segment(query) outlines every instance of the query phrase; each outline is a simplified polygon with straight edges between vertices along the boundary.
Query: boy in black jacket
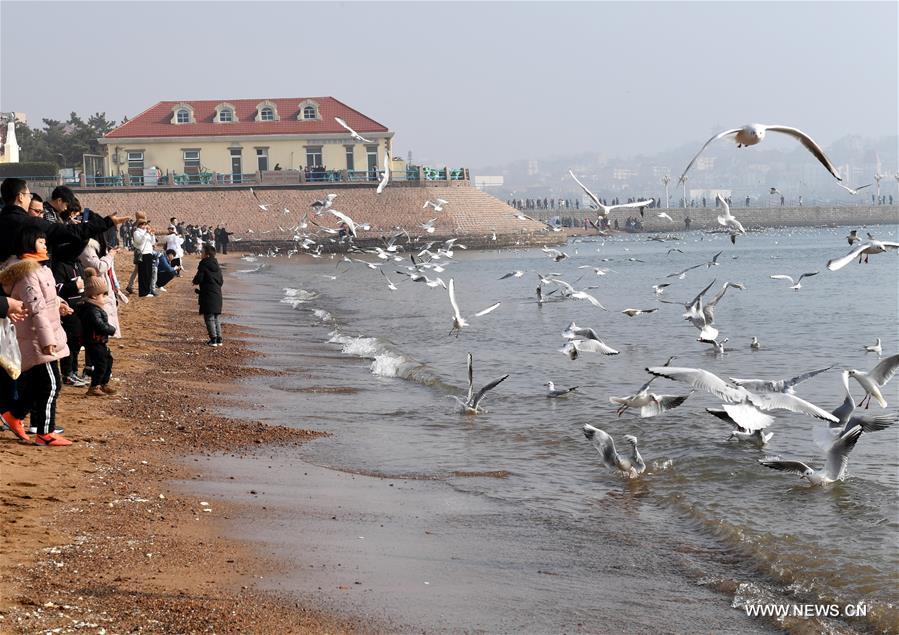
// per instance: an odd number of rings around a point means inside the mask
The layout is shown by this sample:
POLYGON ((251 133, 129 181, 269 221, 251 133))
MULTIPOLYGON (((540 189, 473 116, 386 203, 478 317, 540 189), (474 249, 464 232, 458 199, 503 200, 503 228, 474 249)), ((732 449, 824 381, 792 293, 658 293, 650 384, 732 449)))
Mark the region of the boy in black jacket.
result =
POLYGON ((107 315, 104 309, 104 297, 108 292, 108 286, 104 277, 93 267, 85 267, 84 299, 77 309, 82 325, 86 354, 92 361, 91 385, 86 394, 88 396, 96 396, 113 395, 117 393, 116 389, 109 385, 113 361, 107 342, 109 337, 115 333, 115 328, 109 324, 107 315))

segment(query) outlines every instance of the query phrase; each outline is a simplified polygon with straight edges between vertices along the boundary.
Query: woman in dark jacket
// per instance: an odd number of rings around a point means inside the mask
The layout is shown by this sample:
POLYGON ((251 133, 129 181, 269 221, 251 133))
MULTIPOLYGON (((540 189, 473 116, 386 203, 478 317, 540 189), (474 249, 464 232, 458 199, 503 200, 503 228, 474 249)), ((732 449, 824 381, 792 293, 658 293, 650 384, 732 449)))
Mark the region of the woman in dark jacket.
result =
POLYGON ((212 245, 208 243, 203 246, 203 255, 192 282, 195 285, 199 285, 198 293, 199 313, 203 314, 209 337, 208 346, 222 346, 220 315, 222 311, 222 295, 223 275, 215 257, 216 251, 212 245))

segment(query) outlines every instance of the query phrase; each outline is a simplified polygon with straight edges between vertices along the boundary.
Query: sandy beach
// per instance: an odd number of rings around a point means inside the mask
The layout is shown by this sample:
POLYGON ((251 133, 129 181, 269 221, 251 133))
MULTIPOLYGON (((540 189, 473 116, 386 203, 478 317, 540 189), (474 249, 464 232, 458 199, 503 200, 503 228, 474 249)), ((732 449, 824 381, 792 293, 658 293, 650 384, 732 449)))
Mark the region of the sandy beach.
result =
MULTIPOLYGON (((236 456, 251 447, 300 444, 317 433, 218 417, 211 412, 217 399, 237 378, 255 373, 250 352, 241 346, 239 330, 228 326, 226 347, 205 347, 206 336, 190 281, 197 260, 187 258, 185 275, 169 284, 169 293, 154 299, 136 299, 120 309, 124 338, 109 342, 115 360, 113 376, 118 396, 88 399, 81 388, 66 387, 60 399, 58 421, 75 445, 62 450, 25 445, 8 432, 0 437, 2 464, 2 541, 0 545, 0 632, 176 632, 358 632, 363 626, 252 590, 255 581, 277 567, 240 543, 220 536, 221 519, 234 511, 218 501, 212 506, 171 486, 171 482, 198 478, 185 457, 224 451, 236 456)), ((128 279, 130 256, 119 257, 119 278, 128 279)))

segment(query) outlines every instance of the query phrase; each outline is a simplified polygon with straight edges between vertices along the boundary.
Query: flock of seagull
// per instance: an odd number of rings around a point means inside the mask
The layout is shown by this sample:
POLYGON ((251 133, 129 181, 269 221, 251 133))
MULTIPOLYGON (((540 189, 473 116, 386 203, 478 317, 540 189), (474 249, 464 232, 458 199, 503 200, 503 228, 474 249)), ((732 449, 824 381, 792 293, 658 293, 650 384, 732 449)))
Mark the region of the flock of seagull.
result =
MULTIPOLYGON (((849 454, 863 434, 880 431, 899 421, 899 413, 872 415, 858 413, 848 386, 851 377, 866 391, 859 405, 868 408, 872 399, 884 409, 888 404, 881 391, 899 369, 899 353, 883 359, 868 372, 855 369, 841 371, 845 400, 839 407, 829 412, 795 395, 795 386, 833 367, 822 368, 779 380, 721 378, 704 369, 672 366, 673 356, 664 365, 645 368, 652 377, 632 395, 610 398, 619 416, 633 408, 641 418, 657 416, 682 405, 695 390, 709 393, 723 403, 717 408, 706 408, 708 413, 726 422, 733 429, 729 438, 765 445, 772 437, 773 411, 787 411, 803 414, 827 422, 823 433, 815 433, 817 443, 827 442, 824 468, 817 470, 800 461, 769 457, 758 460, 765 467, 794 473, 816 485, 844 479, 849 454), (649 391, 657 377, 685 384, 692 389, 689 394, 667 395, 649 391)), ((451 265, 454 249, 466 249, 454 239, 417 244, 423 236, 412 237, 402 227, 381 245, 363 249, 353 243, 358 231, 371 228, 332 208, 337 195, 330 194, 310 207, 316 219, 329 212, 341 223, 345 237, 348 253, 375 255, 380 262, 345 256, 341 262, 379 270, 391 292, 398 289, 382 268, 385 264, 406 262, 404 253, 408 247, 410 264, 395 271, 413 282, 446 289, 451 311, 451 334, 457 337, 474 320, 499 309, 501 302, 464 316, 457 299, 455 279, 445 282, 439 275, 451 265)), ((683 318, 698 330, 698 341, 712 345, 717 353, 723 353, 728 338, 718 341, 719 330, 715 323, 715 308, 730 289, 745 290, 744 284, 726 281, 710 300, 705 297, 716 283, 714 279, 692 298, 683 302, 659 298, 661 302, 683 305, 683 318)), ((817 144, 808 135, 793 127, 753 124, 724 131, 708 140, 684 170, 681 181, 709 143, 732 135, 740 148, 761 142, 767 132, 785 133, 799 140, 839 182, 839 174, 817 144)), ((594 445, 605 465, 632 478, 647 470, 634 436, 624 436, 631 449, 629 455, 620 455, 610 434, 589 424, 583 427, 584 436, 594 445)), ((555 300, 582 300, 601 310, 607 310, 589 290, 596 287, 576 288, 583 275, 572 283, 563 280, 560 273, 538 273, 536 296, 540 306, 558 292, 555 300)), ((562 333, 566 344, 559 350, 573 360, 585 352, 616 356, 619 352, 602 340, 593 328, 578 327, 573 321, 562 333)), ((899 243, 875 239, 870 233, 864 243, 854 230, 846 237, 852 251, 825 264, 827 269, 835 272, 858 258, 860 264, 872 255, 899 248, 899 243)), ((308 211, 293 229, 298 252, 301 248, 314 257, 321 257, 322 245, 313 234, 335 235, 339 233, 309 217, 308 211), (311 223, 318 229, 307 232, 311 223)), ((506 380, 507 374, 474 391, 472 353, 468 353, 468 390, 465 398, 454 396, 463 414, 481 414, 486 394, 506 380)), ((596 228, 617 208, 646 208, 653 203, 649 200, 607 206, 569 170, 570 177, 584 190, 597 217, 596 228)), ((720 194, 717 200, 724 211, 716 220, 733 242, 746 231, 720 194)), ((684 279, 691 270, 719 266, 720 251, 710 259, 669 274, 668 278, 684 279)), ((769 278, 787 281, 796 292, 804 279, 820 274, 820 270, 799 275, 773 274, 769 278)), ((559 388, 547 381, 547 398, 566 397, 579 387, 559 388)), ((563 250, 544 247, 543 251, 554 264, 570 257, 563 250)), ((440 199, 426 201, 422 206, 440 214, 450 202, 440 199)), ((658 308, 625 308, 622 312, 630 318, 652 313, 658 308)), ((379 195, 389 182, 389 158, 385 158, 385 172, 376 190, 379 195)), ((652 287, 657 297, 664 295, 671 283, 658 283, 652 287)), ((437 217, 419 226, 427 234, 434 233, 437 217)), ((599 277, 611 272, 607 268, 582 265, 599 277)), ((524 277, 525 271, 517 270, 504 274, 499 280, 524 277)), ((368 142, 339 118, 335 118, 354 138, 368 142)), ((875 345, 864 347, 867 352, 883 353, 879 337, 875 345)), ((754 336, 750 347, 757 350, 762 345, 754 336)), ((522 220, 536 220, 515 211, 514 216, 522 220)), ((268 212, 268 205, 259 204, 259 208, 268 212)))

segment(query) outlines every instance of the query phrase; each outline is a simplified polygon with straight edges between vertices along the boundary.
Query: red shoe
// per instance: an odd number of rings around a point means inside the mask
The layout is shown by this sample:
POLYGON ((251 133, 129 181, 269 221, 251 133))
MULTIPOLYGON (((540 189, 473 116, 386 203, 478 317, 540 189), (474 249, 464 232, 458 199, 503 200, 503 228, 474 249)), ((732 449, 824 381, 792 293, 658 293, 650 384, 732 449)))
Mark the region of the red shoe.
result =
POLYGON ((27 434, 24 427, 24 423, 22 419, 15 418, 10 411, 0 414, 0 421, 2 421, 3 426, 11 431, 22 440, 30 442, 31 440, 27 434))
POLYGON ((58 447, 72 445, 73 442, 55 433, 51 433, 44 435, 35 435, 35 444, 58 447))

